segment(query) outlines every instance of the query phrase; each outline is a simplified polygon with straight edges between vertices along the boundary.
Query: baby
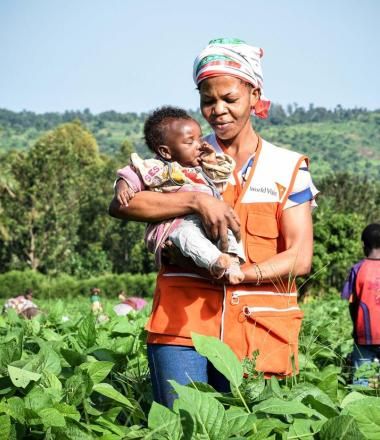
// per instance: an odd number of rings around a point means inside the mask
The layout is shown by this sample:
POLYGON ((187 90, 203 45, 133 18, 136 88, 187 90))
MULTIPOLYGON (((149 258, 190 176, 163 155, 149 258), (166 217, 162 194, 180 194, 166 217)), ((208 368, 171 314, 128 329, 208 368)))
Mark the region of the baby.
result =
MULTIPOLYGON (((146 190, 163 192, 186 191, 201 191, 220 198, 234 169, 234 160, 226 154, 216 154, 212 147, 203 141, 201 129, 198 123, 183 110, 175 107, 162 107, 153 112, 146 121, 144 127, 145 140, 149 148, 157 154, 155 158, 143 160, 135 152, 131 156, 131 165, 117 171, 118 175, 125 183, 116 186, 117 196, 127 204, 137 191, 146 190)), ((145 239, 149 250, 155 253, 157 265, 161 266, 161 252, 166 240, 170 240, 184 256, 191 258, 197 266, 207 269, 214 278, 225 277, 230 284, 239 284, 245 278, 239 266, 245 259, 241 244, 237 242, 232 232, 228 230, 228 253, 222 253, 216 244, 207 238, 200 219, 196 214, 148 225, 145 239)))

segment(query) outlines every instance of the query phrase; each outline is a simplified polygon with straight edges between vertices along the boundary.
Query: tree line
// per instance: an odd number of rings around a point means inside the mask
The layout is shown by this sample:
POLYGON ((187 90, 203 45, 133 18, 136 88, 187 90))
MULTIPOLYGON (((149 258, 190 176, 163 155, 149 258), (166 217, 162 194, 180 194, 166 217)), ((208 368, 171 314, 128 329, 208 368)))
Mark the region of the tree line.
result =
MULTIPOLYGON (((7 126, 19 129, 35 128, 43 130, 49 130, 60 124, 69 122, 75 119, 79 120, 84 123, 90 123, 94 122, 99 124, 109 122, 120 122, 128 124, 137 120, 141 123, 146 119, 147 113, 128 112, 124 113, 113 111, 105 111, 98 114, 94 114, 87 108, 82 111, 78 110, 68 110, 62 113, 56 112, 49 112, 38 114, 32 111, 24 110, 20 112, 16 112, 6 109, 0 108, 0 126, 3 127, 7 126)), ((347 120, 351 120, 362 119, 367 120, 369 115, 373 112, 363 108, 346 109, 339 105, 332 109, 328 109, 311 104, 306 108, 295 103, 284 106, 277 104, 272 104, 270 114, 267 120, 257 120, 257 126, 263 126, 285 124, 292 125, 300 123, 315 122, 341 122, 347 120)), ((199 112, 190 110, 191 115, 199 118, 199 112)))

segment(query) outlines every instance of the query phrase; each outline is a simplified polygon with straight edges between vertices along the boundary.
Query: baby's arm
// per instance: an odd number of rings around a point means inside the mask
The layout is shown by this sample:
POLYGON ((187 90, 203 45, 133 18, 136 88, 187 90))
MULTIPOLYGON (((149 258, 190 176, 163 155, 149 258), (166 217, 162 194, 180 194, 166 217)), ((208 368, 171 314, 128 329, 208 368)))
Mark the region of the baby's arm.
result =
POLYGON ((115 197, 118 203, 123 206, 128 206, 129 202, 136 195, 134 194, 141 191, 144 189, 141 181, 131 166, 127 166, 117 171, 118 177, 114 188, 115 190, 115 197))

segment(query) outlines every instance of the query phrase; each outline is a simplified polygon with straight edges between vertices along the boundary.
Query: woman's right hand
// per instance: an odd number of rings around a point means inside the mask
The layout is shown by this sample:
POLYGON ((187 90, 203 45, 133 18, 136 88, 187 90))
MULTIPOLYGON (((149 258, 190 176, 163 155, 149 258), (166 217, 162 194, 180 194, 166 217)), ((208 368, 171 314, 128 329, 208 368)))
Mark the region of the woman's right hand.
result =
POLYGON ((209 238, 214 241, 220 240, 220 249, 222 252, 226 252, 228 248, 227 230, 231 229, 238 241, 240 240, 240 221, 237 215, 231 206, 224 202, 201 192, 196 193, 195 212, 201 217, 202 223, 209 238))

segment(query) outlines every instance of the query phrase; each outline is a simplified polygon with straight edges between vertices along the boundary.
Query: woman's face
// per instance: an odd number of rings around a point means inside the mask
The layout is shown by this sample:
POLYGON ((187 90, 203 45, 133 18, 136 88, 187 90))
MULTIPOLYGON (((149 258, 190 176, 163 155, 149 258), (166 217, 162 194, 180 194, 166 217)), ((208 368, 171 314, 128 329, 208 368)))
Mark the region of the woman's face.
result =
POLYGON ((202 113, 204 117, 213 129, 219 139, 226 141, 234 139, 250 125, 250 118, 251 110, 259 98, 259 90, 252 87, 235 77, 225 75, 209 78, 201 82, 199 87, 200 95, 200 105, 202 113))

